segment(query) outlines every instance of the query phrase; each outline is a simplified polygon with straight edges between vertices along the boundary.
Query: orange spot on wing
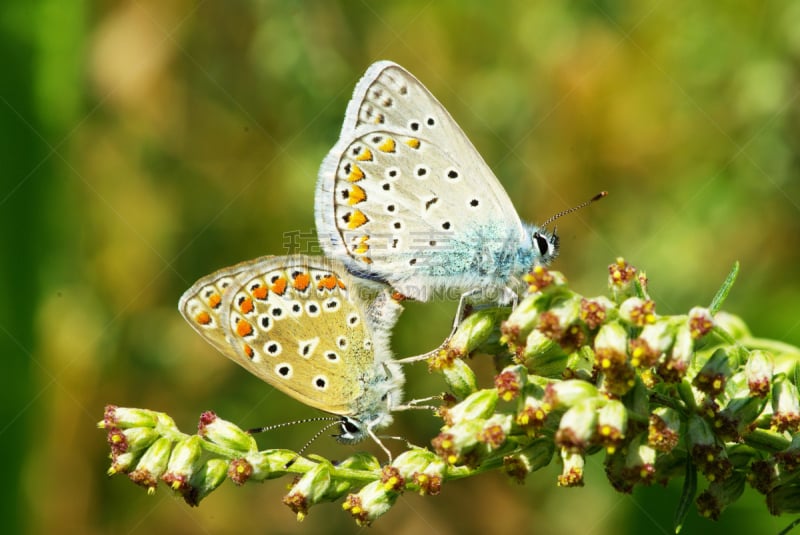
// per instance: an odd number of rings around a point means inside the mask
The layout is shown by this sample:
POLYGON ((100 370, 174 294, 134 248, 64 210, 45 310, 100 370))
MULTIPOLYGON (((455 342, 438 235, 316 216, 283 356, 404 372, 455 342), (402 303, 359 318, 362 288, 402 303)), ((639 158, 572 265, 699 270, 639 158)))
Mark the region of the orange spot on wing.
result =
POLYGON ((322 278, 318 283, 317 288, 322 289, 332 290, 336 286, 337 282, 336 277, 332 275, 327 276, 322 278))
POLYGON ((417 149, 420 147, 421 143, 419 139, 413 138, 411 138, 405 141, 407 145, 413 149, 417 149))
POLYGON ((365 175, 361 169, 356 165, 352 163, 351 167, 351 171, 347 178, 348 182, 356 182, 361 180, 365 178, 365 175))
POLYGON ((362 151, 356 156, 356 160, 361 161, 372 161, 373 157, 372 151, 365 147, 364 147, 362 151))
POLYGON ((195 321, 200 324, 203 325, 207 325, 211 323, 212 319, 209 313, 205 311, 202 311, 195 316, 195 321))
POLYGON ((265 300, 268 294, 268 290, 267 290, 266 286, 259 286, 252 289, 251 294, 257 299, 261 300, 265 300))
POLYGON ((366 264, 372 264, 373 262, 373 261, 370 257, 364 256, 359 258, 366 264))
POLYGON ((351 213, 348 223, 348 229, 354 229, 359 227, 363 225, 369 221, 369 220, 365 214, 359 210, 356 210, 351 213))
POLYGON ((253 327, 246 321, 242 319, 239 319, 236 325, 236 332, 240 337, 244 337, 250 335, 253 331, 253 327))
POLYGON ((387 138, 382 144, 378 146, 379 150, 390 153, 394 152, 396 146, 395 141, 391 138, 387 138))
POLYGON ((247 297, 240 303, 239 309, 240 307, 240 311, 244 314, 247 314, 253 311, 254 309, 253 303, 251 298, 247 297))
POLYGON ((215 293, 208 297, 208 301, 207 302, 209 307, 213 309, 216 308, 220 305, 221 301, 221 297, 219 293, 215 293))
POLYGON ((361 237, 357 246, 355 247, 354 252, 358 254, 365 254, 369 250, 369 246, 367 243, 370 237, 365 235, 361 237))
POLYGON ((345 284, 341 279, 337 279, 337 285, 338 285, 340 289, 346 289, 346 285, 345 284))
POLYGON ((247 345, 249 344, 243 344, 243 349, 248 358, 252 359, 254 356, 254 351, 251 346, 247 345))
POLYGON ((392 299, 398 302, 401 302, 407 299, 407 297, 401 293, 396 291, 394 291, 391 295, 392 299))
POLYGON ((299 273, 294 279, 293 284, 294 288, 301 292, 306 290, 310 283, 310 277, 308 273, 299 273))
POLYGON ((350 205, 353 205, 362 202, 366 199, 366 194, 364 190, 360 187, 356 185, 353 185, 351 190, 348 193, 348 201, 350 205))
POLYGON ((284 277, 281 277, 275 281, 272 286, 272 291, 278 295, 283 295, 286 289, 287 281, 284 277))

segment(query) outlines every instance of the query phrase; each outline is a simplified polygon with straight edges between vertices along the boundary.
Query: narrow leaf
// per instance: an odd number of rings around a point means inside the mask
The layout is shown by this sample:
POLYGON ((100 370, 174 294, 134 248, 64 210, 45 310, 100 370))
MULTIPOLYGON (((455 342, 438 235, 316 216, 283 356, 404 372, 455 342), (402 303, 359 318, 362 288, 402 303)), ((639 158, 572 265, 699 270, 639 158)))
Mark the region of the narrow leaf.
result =
POLYGON ((690 459, 687 459, 686 472, 682 494, 678 506, 676 510, 673 524, 675 534, 679 533, 683 526, 683 524, 691 506, 694 502, 697 490, 697 473, 696 468, 690 459))
POLYGON ((739 269, 739 262, 736 261, 726 279, 713 299, 709 308, 712 315, 716 314, 720 310, 732 287, 738 275, 739 269))

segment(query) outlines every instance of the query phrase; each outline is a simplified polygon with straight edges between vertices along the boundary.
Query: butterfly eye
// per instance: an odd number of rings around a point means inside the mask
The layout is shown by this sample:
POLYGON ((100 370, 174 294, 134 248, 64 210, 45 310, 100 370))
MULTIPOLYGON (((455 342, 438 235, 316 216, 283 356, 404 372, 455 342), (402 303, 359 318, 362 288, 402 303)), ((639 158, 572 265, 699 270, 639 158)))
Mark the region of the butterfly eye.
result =
POLYGON ((342 430, 346 433, 351 434, 355 434, 360 431, 359 427, 350 420, 348 419, 342 419, 342 430))
POLYGON ((534 241, 536 242, 536 246, 539 252, 542 256, 546 255, 549 249, 549 244, 547 239, 539 233, 535 233, 533 237, 534 241))

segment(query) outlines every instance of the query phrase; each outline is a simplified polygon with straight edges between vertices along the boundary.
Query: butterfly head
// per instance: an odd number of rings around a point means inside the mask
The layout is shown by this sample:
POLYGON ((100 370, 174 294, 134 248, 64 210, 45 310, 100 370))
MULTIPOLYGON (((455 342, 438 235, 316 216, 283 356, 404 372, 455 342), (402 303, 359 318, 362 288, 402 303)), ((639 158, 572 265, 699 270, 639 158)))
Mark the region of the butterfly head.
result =
POLYGON ((540 265, 548 265, 558 255, 559 249, 559 239, 556 229, 551 233, 543 229, 535 229, 531 234, 531 245, 536 256, 536 263, 540 265))
POLYGON ((393 422, 392 412, 402 403, 402 391, 403 379, 402 375, 396 373, 387 375, 380 375, 374 379, 371 385, 366 385, 365 394, 360 398, 357 410, 353 414, 342 416, 340 423, 341 434, 335 436, 340 443, 347 444, 355 444, 369 436, 375 439, 374 431, 388 426, 393 422))

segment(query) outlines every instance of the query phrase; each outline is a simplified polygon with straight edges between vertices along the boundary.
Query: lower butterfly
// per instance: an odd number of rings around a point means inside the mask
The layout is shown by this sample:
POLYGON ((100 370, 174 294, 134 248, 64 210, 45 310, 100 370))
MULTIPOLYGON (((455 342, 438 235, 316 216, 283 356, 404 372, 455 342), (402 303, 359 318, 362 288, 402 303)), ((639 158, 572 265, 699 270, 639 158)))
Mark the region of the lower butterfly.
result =
POLYGON ((256 376, 292 397, 310 406, 340 416, 341 434, 336 437, 342 443, 357 443, 369 435, 392 457, 375 432, 392 422, 392 411, 410 408, 402 405, 404 375, 389 351, 389 334, 402 309, 385 287, 355 278, 339 263, 325 258, 297 255, 293 256, 267 256, 222 269, 200 279, 180 298, 179 309, 190 325, 218 350, 256 376))

